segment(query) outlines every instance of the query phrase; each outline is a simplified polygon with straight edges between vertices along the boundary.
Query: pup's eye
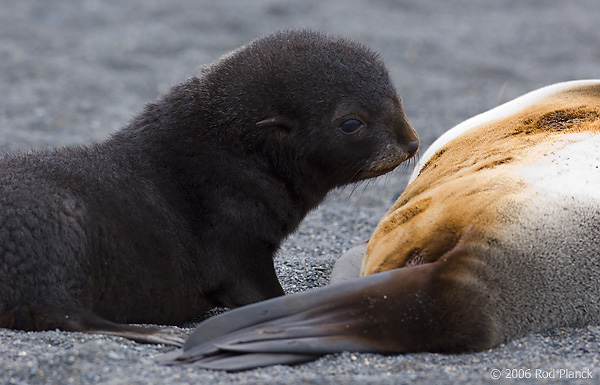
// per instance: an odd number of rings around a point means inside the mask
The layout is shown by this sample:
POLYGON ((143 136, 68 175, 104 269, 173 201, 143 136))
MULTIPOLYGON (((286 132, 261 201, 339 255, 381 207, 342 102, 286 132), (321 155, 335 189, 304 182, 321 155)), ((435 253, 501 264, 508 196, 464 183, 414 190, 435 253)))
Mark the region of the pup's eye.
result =
POLYGON ((344 121, 340 124, 339 129, 345 134, 351 135, 354 134, 358 133, 364 126, 364 124, 359 120, 355 118, 351 118, 344 121))

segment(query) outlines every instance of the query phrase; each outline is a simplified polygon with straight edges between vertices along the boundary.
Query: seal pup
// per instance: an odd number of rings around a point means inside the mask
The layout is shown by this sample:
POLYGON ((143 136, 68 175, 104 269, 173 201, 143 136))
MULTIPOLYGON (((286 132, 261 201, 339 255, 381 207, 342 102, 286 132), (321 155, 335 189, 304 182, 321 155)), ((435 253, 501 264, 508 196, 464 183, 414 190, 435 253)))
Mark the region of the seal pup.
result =
POLYGON ((283 239, 294 231, 307 212, 316 207, 331 189, 386 173, 417 153, 419 139, 404 115, 401 103, 380 56, 361 44, 315 32, 293 30, 274 33, 239 48, 173 89, 106 141, 90 146, 4 155, 0 162, 0 327, 34 331, 50 329, 107 333, 145 342, 180 344, 183 339, 172 330, 129 326, 124 323, 181 324, 216 306, 232 308, 285 294, 274 272, 273 257, 283 239))
POLYGON ((464 122, 450 130, 431 146, 415 169, 407 188, 377 226, 368 244, 349 250, 334 268, 333 274, 338 282, 326 287, 250 305, 210 319, 199 325, 181 349, 161 357, 160 361, 172 364, 192 363, 198 367, 233 371, 274 364, 294 364, 312 360, 323 354, 345 351, 388 353, 401 353, 425 351, 450 353, 480 351, 529 333, 559 326, 581 326, 600 323, 600 133, 600 79, 556 84, 530 93, 464 122))

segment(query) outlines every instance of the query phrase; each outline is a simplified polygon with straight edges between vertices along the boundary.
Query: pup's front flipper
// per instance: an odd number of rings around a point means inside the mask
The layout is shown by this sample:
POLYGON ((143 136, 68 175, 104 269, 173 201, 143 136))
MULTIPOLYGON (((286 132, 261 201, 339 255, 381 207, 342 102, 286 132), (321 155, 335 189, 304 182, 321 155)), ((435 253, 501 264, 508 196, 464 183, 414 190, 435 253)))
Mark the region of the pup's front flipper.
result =
POLYGON ((136 326, 112 322, 102 318, 90 312, 78 310, 68 310, 50 307, 19 306, 0 314, 0 327, 24 330, 37 331, 60 329, 58 330, 88 333, 98 333, 118 336, 143 343, 162 344, 182 346, 186 336, 183 331, 173 328, 160 328, 136 326))

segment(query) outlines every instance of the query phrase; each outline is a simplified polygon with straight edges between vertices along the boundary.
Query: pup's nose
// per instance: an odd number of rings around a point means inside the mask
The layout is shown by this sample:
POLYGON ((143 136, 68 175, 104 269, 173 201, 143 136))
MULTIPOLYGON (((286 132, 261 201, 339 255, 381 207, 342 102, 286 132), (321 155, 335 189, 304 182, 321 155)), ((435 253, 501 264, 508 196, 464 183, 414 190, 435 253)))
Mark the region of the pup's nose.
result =
POLYGON ((419 148, 419 140, 417 136, 414 140, 410 141, 406 144, 406 150, 409 155, 409 158, 415 155, 417 152, 419 148))
POLYGON ((402 120, 401 129, 397 135, 397 140, 401 147, 407 154, 407 159, 408 159, 415 155, 419 148, 419 137, 414 129, 408 121, 404 115, 402 120))

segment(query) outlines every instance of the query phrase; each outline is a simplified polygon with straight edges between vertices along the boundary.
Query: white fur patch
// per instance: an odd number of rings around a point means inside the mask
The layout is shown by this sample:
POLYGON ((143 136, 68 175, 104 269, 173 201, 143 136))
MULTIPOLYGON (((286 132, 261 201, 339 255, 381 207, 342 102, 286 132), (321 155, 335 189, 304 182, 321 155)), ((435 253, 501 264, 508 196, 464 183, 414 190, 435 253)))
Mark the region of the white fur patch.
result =
POLYGON ((539 162, 519 170, 519 175, 529 182, 534 192, 544 195, 553 200, 567 200, 571 199, 589 202, 600 201, 600 136, 590 133, 568 135, 555 146, 556 150, 545 153, 539 162))
POLYGON ((468 119, 452 128, 447 131, 441 136, 423 153, 412 174, 409 183, 411 183, 418 175, 424 164, 442 147, 452 140, 471 129, 480 125, 494 120, 503 118, 515 113, 557 92, 567 89, 585 85, 600 84, 600 79, 582 80, 565 82, 559 83, 544 87, 528 93, 485 112, 468 119))

